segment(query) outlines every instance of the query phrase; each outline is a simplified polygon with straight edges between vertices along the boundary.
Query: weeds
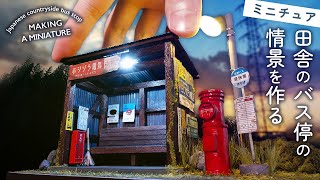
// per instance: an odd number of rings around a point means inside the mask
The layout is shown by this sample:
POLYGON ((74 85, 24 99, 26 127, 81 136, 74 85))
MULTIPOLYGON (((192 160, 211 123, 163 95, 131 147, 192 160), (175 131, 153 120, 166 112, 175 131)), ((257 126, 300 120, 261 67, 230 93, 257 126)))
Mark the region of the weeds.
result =
POLYGON ((269 168, 271 174, 275 172, 280 163, 281 155, 283 151, 283 140, 279 139, 273 142, 271 140, 267 140, 259 142, 255 142, 254 144, 255 150, 255 162, 253 162, 251 154, 251 152, 248 145, 240 146, 236 143, 234 135, 230 138, 229 145, 229 149, 230 163, 232 168, 238 168, 240 164, 251 164, 255 163, 264 164, 268 164, 269 168))
POLYGON ((269 171, 271 174, 275 172, 276 169, 279 165, 280 160, 280 156, 282 153, 282 147, 279 145, 281 144, 276 142, 281 140, 277 140, 277 141, 272 143, 271 140, 267 140, 266 142, 267 144, 265 153, 266 155, 267 162, 269 166, 269 171))
POLYGON ((184 135, 182 139, 181 150, 180 150, 182 166, 186 169, 190 168, 190 166, 192 170, 194 168, 193 165, 197 165, 197 162, 199 154, 200 153, 197 153, 202 151, 202 142, 203 141, 199 140, 196 141, 192 139, 185 136, 184 135), (189 158, 193 155, 195 155, 195 157, 191 159, 189 158))
POLYGON ((237 145, 234 137, 231 137, 230 140, 229 144, 229 148, 230 164, 231 168, 236 169, 234 168, 238 168, 239 162, 238 163, 239 159, 239 148, 238 150, 237 145))

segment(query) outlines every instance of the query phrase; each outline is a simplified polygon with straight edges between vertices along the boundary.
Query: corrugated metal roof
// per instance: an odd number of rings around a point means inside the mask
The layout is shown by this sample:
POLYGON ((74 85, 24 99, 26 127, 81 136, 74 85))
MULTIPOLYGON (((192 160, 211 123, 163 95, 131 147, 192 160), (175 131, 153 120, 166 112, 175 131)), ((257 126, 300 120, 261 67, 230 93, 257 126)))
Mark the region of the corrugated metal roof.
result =
MULTIPOLYGON (((157 45, 158 44, 163 44, 166 42, 172 42, 175 46, 176 52, 176 56, 182 63, 190 73, 195 79, 199 78, 199 74, 193 64, 188 55, 184 49, 179 41, 179 37, 176 35, 172 33, 167 33, 162 35, 161 35, 129 43, 121 45, 103 49, 85 54, 75 56, 62 59, 62 63, 69 65, 77 64, 98 59, 103 58, 106 56, 110 56, 116 54, 129 50, 128 54, 129 53, 135 54, 135 51, 157 45)), ((148 54, 156 53, 150 51, 148 54)), ((139 58, 141 57, 136 57, 139 58)))
POLYGON ((152 81, 156 79, 150 74, 146 69, 145 71, 141 71, 132 73, 124 74, 123 77, 127 79, 129 82, 133 84, 143 82, 152 81))

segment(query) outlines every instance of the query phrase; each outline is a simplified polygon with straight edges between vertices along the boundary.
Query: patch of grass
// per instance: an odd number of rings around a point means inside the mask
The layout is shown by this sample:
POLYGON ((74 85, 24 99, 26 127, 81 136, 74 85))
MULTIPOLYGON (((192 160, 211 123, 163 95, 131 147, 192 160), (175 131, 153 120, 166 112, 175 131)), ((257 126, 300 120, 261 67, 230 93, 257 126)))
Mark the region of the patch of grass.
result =
POLYGON ((187 167, 188 165, 189 160, 191 155, 189 143, 190 145, 190 142, 187 142, 187 139, 185 135, 183 134, 181 145, 181 155, 182 165, 183 167, 187 167))
POLYGON ((267 140, 266 143, 267 144, 266 147, 265 153, 267 162, 269 167, 269 171, 270 173, 274 173, 277 167, 279 166, 280 158, 281 155, 283 150, 282 151, 281 140, 279 139, 272 143, 271 140, 267 140))
POLYGON ((234 168, 238 168, 240 164, 251 164, 255 163, 264 164, 268 164, 270 172, 270 173, 274 173, 279 166, 282 152, 283 152, 284 146, 283 147, 284 141, 280 139, 279 139, 275 141, 267 140, 259 142, 254 142, 255 152, 255 162, 253 162, 252 158, 251 151, 248 146, 241 146, 237 145, 234 137, 232 137, 229 142, 229 150, 231 167, 234 168))
POLYGON ((181 156, 182 164, 181 164, 184 168, 185 169, 189 169, 193 170, 195 169, 194 165, 197 165, 198 155, 199 157, 199 151, 203 151, 202 145, 202 141, 200 140, 195 141, 191 138, 189 138, 185 136, 183 136, 182 139, 181 152, 181 156), (194 159, 190 159, 192 155, 193 155, 197 156, 193 158, 194 159), (191 162, 189 161, 191 160, 191 162))
POLYGON ((239 160, 239 152, 237 148, 237 143, 236 145, 235 137, 232 136, 230 139, 229 144, 229 151, 230 161, 230 165, 232 169, 238 168, 239 160))
POLYGON ((272 175, 261 175, 257 176, 253 175, 242 175, 238 174, 233 176, 233 179, 246 180, 268 180, 273 179, 278 180, 311 180, 320 179, 320 174, 310 174, 302 173, 284 172, 281 171, 277 172, 272 175))
POLYGON ((243 164, 251 164, 253 163, 251 154, 250 150, 246 147, 244 147, 238 146, 239 155, 239 159, 242 165, 243 164))

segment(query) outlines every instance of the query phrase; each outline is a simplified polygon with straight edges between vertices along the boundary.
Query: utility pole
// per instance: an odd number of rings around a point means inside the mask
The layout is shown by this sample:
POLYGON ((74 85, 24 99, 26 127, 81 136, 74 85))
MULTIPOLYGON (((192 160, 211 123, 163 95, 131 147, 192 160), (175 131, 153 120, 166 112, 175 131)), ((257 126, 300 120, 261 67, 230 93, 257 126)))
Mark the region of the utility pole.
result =
MULTIPOLYGON (((257 108, 257 112, 263 120, 263 124, 264 125, 260 124, 260 129, 264 132, 268 131, 267 127, 265 101, 265 92, 268 86, 267 82, 269 74, 264 63, 265 63, 263 55, 264 51, 263 46, 264 39, 260 32, 259 33, 259 28, 263 27, 265 24, 258 23, 256 19, 252 18, 245 17, 238 25, 245 25, 247 32, 239 38, 247 40, 248 44, 247 55, 248 53, 247 66, 246 66, 251 75, 251 82, 248 87, 250 92, 254 95, 259 97, 258 100, 261 108, 257 108)), ((236 9, 238 10, 243 9, 243 4, 236 9)))
MULTIPOLYGON (((225 15, 226 26, 227 36, 227 40, 229 56, 231 69, 232 71, 238 68, 238 63, 236 47, 235 39, 234 34, 235 34, 232 15, 233 14, 229 13, 225 15)), ((244 97, 245 95, 244 87, 242 88, 241 89, 234 86, 233 85, 234 97, 236 99, 240 97, 244 97)), ((249 133, 249 138, 250 146, 252 157, 253 162, 255 162, 255 157, 253 141, 252 135, 253 134, 249 133)), ((242 145, 242 137, 240 133, 240 141, 242 145)))

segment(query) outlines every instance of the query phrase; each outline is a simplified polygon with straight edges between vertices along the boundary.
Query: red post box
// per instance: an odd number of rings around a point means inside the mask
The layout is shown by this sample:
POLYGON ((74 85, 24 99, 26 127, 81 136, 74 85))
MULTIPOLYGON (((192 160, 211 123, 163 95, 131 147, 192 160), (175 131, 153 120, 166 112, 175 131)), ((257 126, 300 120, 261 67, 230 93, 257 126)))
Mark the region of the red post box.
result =
POLYGON ((71 142, 69 160, 69 164, 73 165, 78 164, 79 164, 83 163, 84 157, 84 145, 85 141, 86 133, 85 131, 75 130, 72 133, 71 138, 71 142))
POLYGON ((227 126, 224 122, 224 114, 223 110, 224 94, 222 90, 210 89, 211 90, 202 91, 199 95, 201 101, 201 105, 199 107, 199 117, 204 120, 203 127, 203 148, 205 155, 205 165, 207 174, 224 174, 226 175, 231 173, 230 168, 229 151, 227 126))

